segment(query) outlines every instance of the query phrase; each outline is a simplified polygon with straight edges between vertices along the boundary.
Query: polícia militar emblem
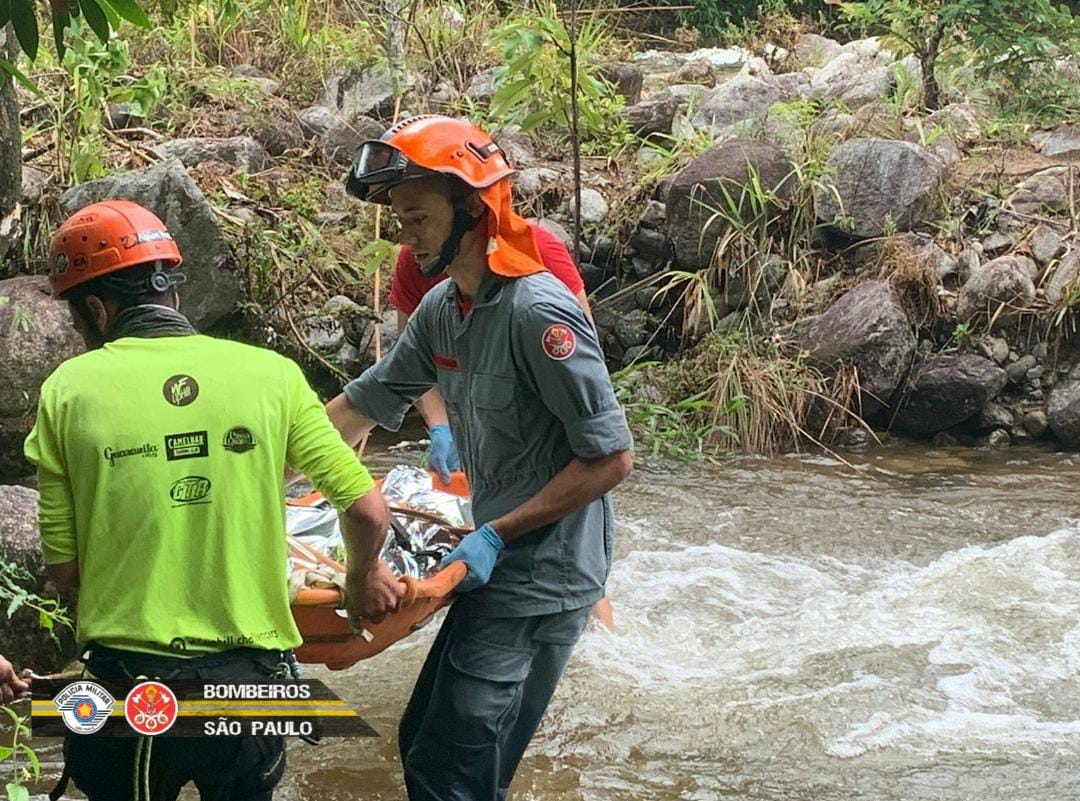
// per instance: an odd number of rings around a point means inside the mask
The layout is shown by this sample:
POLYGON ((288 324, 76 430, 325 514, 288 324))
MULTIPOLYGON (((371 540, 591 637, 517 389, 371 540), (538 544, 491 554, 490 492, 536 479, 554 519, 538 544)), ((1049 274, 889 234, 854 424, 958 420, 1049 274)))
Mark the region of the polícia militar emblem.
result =
POLYGON ((174 693, 164 684, 154 681, 145 681, 135 686, 129 693, 125 701, 125 717, 131 727, 139 734, 153 736, 166 732, 175 722, 179 713, 178 703, 174 693))
POLYGON ((115 699, 101 685, 87 681, 78 681, 68 685, 54 697, 53 702, 59 711, 66 727, 71 731, 78 734, 91 734, 100 730, 106 723, 115 703, 115 699))

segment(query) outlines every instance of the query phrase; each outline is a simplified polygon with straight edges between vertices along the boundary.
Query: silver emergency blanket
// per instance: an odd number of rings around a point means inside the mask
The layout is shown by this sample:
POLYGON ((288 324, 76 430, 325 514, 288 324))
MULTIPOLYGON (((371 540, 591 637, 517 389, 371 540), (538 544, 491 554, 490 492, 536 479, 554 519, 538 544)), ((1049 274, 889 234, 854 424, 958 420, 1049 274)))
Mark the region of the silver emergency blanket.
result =
MULTIPOLYGON (((455 547, 458 538, 444 527, 472 527, 470 500, 434 488, 430 474, 418 468, 399 466, 388 474, 382 485, 382 492, 391 506, 403 510, 416 510, 443 521, 444 525, 414 517, 403 511, 392 514, 397 524, 388 531, 381 557, 397 575, 425 579, 435 571, 441 559, 455 547)), ((290 589, 293 597, 303 587, 343 587, 344 574, 318 559, 318 553, 344 565, 345 551, 337 511, 325 500, 313 506, 286 506, 286 528, 292 542, 288 565, 290 589)))

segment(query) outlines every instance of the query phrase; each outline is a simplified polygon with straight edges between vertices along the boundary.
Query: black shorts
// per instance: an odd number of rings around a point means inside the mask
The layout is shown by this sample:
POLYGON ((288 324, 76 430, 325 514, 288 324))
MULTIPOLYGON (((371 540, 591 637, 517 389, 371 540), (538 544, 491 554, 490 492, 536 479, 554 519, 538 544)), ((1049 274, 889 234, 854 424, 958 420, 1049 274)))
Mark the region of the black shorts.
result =
MULTIPOLYGON (((135 786, 149 784, 149 801, 175 801, 183 786, 193 781, 203 801, 268 801, 284 773, 286 762, 283 736, 246 736, 201 738, 160 736, 151 738, 123 737, 93 737, 71 734, 65 740, 64 751, 68 776, 91 801, 143 801, 145 796, 135 786)), ((86 663, 88 673, 102 680, 119 680, 142 676, 159 679, 240 680, 264 679, 279 676, 282 653, 244 649, 192 659, 175 659, 94 647, 86 663)))

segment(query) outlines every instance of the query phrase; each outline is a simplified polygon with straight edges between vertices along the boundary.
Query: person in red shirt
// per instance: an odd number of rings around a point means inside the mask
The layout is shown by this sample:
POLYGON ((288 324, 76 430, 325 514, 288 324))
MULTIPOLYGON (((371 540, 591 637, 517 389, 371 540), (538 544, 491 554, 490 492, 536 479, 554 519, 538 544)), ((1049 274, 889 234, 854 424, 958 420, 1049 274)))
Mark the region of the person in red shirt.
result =
MULTIPOLYGON (((448 276, 445 272, 429 278, 421 274, 420 261, 427 261, 433 254, 415 254, 408 245, 402 245, 388 295, 390 301, 397 311, 399 332, 403 330, 409 318, 419 305, 424 295, 448 276)), ((451 471, 460 469, 460 461, 448 419, 446 408, 438 389, 433 388, 416 401, 415 405, 425 422, 431 442, 428 457, 428 467, 439 474, 445 483, 449 482, 451 471)), ((543 265, 556 277, 560 279, 577 299, 591 321, 591 314, 581 275, 564 244, 552 233, 538 224, 530 223, 535 243, 543 265)))

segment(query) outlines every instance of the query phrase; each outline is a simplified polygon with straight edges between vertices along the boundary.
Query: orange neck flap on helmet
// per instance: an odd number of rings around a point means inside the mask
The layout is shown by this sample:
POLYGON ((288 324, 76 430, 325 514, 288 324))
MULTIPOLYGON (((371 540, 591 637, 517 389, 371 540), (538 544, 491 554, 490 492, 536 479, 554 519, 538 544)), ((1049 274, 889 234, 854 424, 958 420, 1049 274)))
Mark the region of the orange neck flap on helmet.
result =
POLYGON ((529 223, 512 210, 510 181, 505 179, 479 191, 479 196, 489 210, 487 256, 489 268, 498 275, 511 278, 522 277, 546 270, 541 261, 529 223))

